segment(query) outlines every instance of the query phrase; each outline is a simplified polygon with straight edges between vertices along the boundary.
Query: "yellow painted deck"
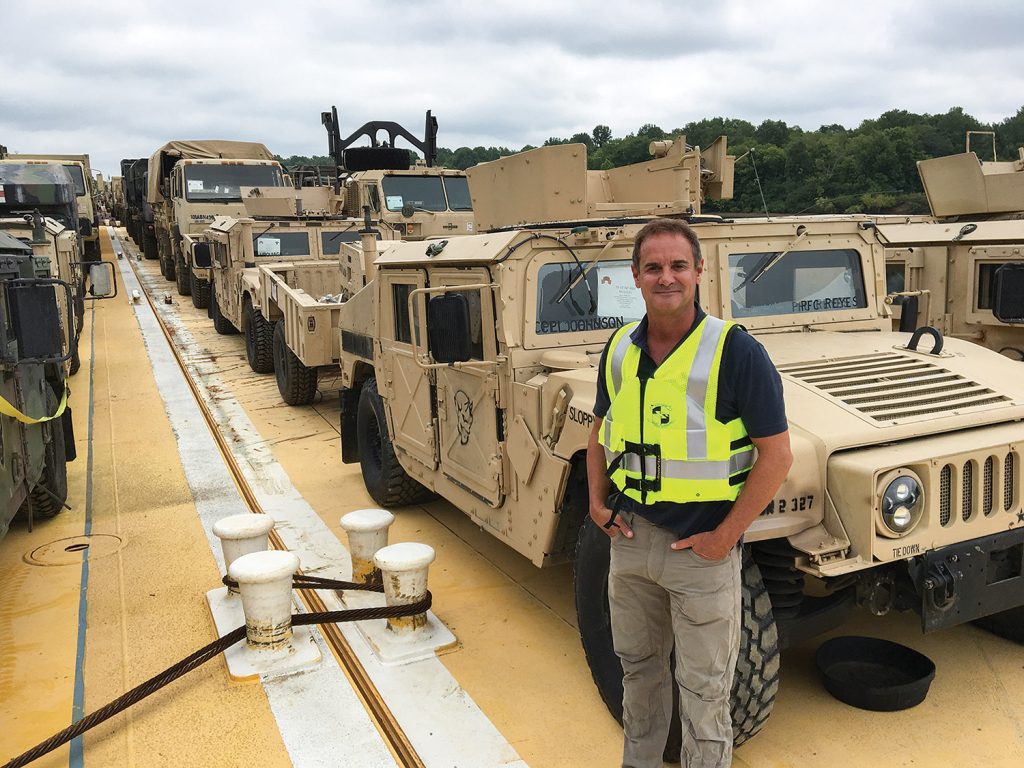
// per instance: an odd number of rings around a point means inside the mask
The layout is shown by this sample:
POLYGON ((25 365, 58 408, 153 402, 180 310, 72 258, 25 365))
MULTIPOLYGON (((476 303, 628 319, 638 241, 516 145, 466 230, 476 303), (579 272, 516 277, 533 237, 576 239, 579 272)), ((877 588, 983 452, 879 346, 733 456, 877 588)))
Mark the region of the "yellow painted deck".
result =
MULTIPOLYGON (((214 638, 204 593, 219 585, 220 576, 206 540, 134 312, 124 294, 86 310, 81 370, 71 381, 78 460, 69 466, 71 510, 28 531, 17 523, 0 543, 0 763, 71 723, 77 646, 81 553, 65 552, 63 541, 84 534, 88 496, 94 544, 90 547, 84 675, 85 709, 88 713, 214 638), (60 565, 32 564, 32 551, 50 545, 42 556, 64 560, 60 565)), ((622 737, 591 682, 576 632, 570 566, 541 570, 481 530, 448 503, 437 502, 398 510, 391 541, 421 540, 438 550, 430 575, 435 614, 456 634, 459 645, 441 656, 444 665, 526 763, 532 766, 617 766, 622 737)), ((913 615, 873 617, 862 613, 839 633, 886 636, 930 655, 939 669, 928 698, 921 706, 899 713, 867 713, 836 702, 819 684, 812 658, 823 637, 783 653, 781 688, 774 713, 763 732, 736 751, 736 766, 985 766, 1015 768, 1024 764, 1024 648, 967 625, 923 637, 913 615)), ((292 765, 261 685, 230 682, 223 659, 216 659, 84 736, 84 766, 177 766, 292 765)), ((301 495, 344 543, 338 520, 347 511, 372 506, 356 466, 340 463, 337 398, 329 394, 309 408, 282 405, 273 376, 253 374, 246 364, 242 336, 217 336, 205 314, 163 282, 195 343, 185 354, 212 364, 221 387, 214 397, 237 400, 301 495)), ((70 765, 67 746, 33 764, 50 768, 70 765)), ((156 262, 136 261, 136 269, 160 280, 156 262)), ((104 258, 114 258, 104 234, 104 258)))

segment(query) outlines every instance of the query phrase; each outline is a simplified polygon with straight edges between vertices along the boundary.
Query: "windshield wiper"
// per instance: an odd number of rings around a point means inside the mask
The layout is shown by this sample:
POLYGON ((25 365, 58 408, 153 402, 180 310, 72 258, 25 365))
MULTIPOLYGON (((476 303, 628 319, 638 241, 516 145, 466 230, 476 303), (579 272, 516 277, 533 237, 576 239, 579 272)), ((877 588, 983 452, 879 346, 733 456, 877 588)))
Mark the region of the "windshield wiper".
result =
POLYGON ((768 255, 760 261, 748 276, 745 276, 744 280, 734 288, 733 292, 735 293, 749 283, 751 284, 755 283, 765 274, 791 252, 796 245, 808 234, 808 230, 804 225, 800 225, 797 229, 797 236, 784 250, 768 255))

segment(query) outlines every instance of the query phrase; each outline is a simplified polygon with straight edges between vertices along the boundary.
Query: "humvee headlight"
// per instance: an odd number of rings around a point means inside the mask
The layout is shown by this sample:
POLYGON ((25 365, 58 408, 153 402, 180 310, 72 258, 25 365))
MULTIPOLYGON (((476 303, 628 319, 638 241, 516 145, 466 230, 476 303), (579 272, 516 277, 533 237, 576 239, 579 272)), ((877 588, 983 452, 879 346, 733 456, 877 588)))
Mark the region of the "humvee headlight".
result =
POLYGON ((881 496, 880 505, 881 522, 884 526, 883 534, 901 536, 909 532, 920 518, 923 507, 923 491, 918 480, 910 475, 900 474, 889 482, 881 496))

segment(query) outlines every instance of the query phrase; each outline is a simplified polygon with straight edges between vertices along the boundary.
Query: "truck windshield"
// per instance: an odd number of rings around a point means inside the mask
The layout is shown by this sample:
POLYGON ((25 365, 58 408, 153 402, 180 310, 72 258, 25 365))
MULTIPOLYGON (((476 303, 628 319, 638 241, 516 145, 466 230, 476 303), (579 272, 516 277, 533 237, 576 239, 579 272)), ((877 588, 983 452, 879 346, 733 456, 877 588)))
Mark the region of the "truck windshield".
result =
POLYGON ((83 170, 80 165, 69 164, 64 166, 73 180, 76 196, 81 197, 86 195, 86 189, 83 170))
POLYGON ((851 249, 836 250, 790 251, 770 269, 753 281, 746 279, 776 254, 769 252, 739 253, 729 254, 729 276, 731 288, 732 317, 738 318, 866 308, 867 303, 859 253, 851 249))
POLYGON ((310 254, 308 233, 304 231, 291 232, 283 231, 273 231, 271 232, 258 233, 253 236, 253 248, 256 256, 306 256, 310 254))
POLYGON ((383 177, 382 184, 386 207, 388 211, 401 211, 405 205, 411 205, 414 210, 418 209, 435 212, 447 210, 441 177, 435 176, 390 176, 383 177))
POLYGON ((472 204, 468 184, 468 178, 460 176, 444 177, 444 184, 447 195, 449 209, 453 211, 472 211, 472 204))
POLYGON ((633 280, 629 260, 614 260, 600 263, 559 302, 559 298, 580 272, 576 262, 551 263, 541 266, 538 276, 536 334, 566 333, 607 329, 611 330, 643 317, 645 311, 642 297, 633 280))
POLYGON ((186 199, 193 202, 204 201, 220 202, 241 201, 240 187, 279 187, 284 186, 282 174, 279 167, 270 165, 197 165, 186 165, 185 172, 186 199))

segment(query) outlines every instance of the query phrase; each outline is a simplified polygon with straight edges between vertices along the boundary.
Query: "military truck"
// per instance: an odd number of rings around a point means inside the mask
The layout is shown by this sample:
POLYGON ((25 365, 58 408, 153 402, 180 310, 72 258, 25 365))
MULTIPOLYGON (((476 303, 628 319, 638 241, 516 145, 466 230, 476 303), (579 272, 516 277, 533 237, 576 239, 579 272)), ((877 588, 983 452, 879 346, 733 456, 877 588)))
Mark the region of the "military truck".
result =
POLYGON ((99 226, 99 219, 94 199, 94 179, 92 173, 88 154, 41 154, 15 153, 6 155, 11 161, 46 164, 56 162, 65 167, 73 180, 79 217, 77 229, 81 240, 83 259, 87 261, 100 261, 99 226))
POLYGON ((204 269, 193 276, 188 249, 183 248, 183 236, 204 231, 216 216, 245 216, 245 209, 242 200, 244 187, 276 188, 286 186, 286 179, 281 166, 264 144, 235 141, 179 141, 168 142, 153 153, 148 162, 147 199, 153 210, 156 246, 162 274, 169 280, 175 280, 179 295, 189 295, 194 281, 210 279, 204 269))
POLYGON ((336 369, 339 357, 338 322, 340 303, 348 298, 356 284, 363 287, 362 249, 351 246, 365 237, 376 239, 397 237, 388 227, 374 228, 374 221, 331 216, 333 194, 330 187, 305 187, 295 190, 269 190, 245 199, 250 218, 219 217, 192 247, 196 263, 209 265, 211 280, 210 312, 216 330, 222 334, 244 332, 248 364, 257 373, 275 372, 283 400, 292 405, 312 403, 320 373, 336 369))
POLYGON ((147 259, 153 260, 158 258, 157 244, 154 223, 153 209, 147 199, 148 173, 148 158, 124 159, 121 162, 125 203, 124 224, 129 235, 147 259))
POLYGON ((67 462, 69 446, 73 452, 70 412, 66 405, 66 388, 63 381, 63 365, 71 356, 64 350, 62 328, 74 322, 66 314, 61 317, 54 290, 55 285, 66 292, 64 307, 71 306, 70 286, 49 278, 50 266, 46 259, 33 256, 31 247, 0 228, 0 435, 0 536, 4 536, 16 514, 24 515, 29 523, 56 515, 63 509, 67 496, 67 462))
MULTIPOLYGON (((857 602, 877 613, 914 608, 927 631, 989 616, 998 630, 1020 622, 1024 600, 1021 436, 1024 432, 1024 383, 1014 362, 989 350, 924 327, 913 334, 892 332, 885 282, 884 246, 870 220, 838 217, 725 220, 700 215, 702 197, 731 195, 733 161, 722 139, 709 149, 654 144, 655 160, 608 171, 587 171, 584 146, 547 147, 469 169, 470 188, 481 234, 450 240, 442 250, 421 243, 381 243, 374 279, 341 307, 341 460, 360 463, 366 488, 377 503, 388 508, 440 495, 539 567, 574 559, 578 626, 595 682, 612 713, 621 716, 621 669, 611 644, 607 604, 608 538, 589 521, 585 461, 601 351, 613 330, 645 313, 630 268, 635 234, 651 215, 682 216, 697 228, 705 261, 698 300, 709 313, 741 323, 764 345, 782 374, 795 461, 786 481, 744 538, 742 641, 733 690, 734 736, 738 744, 760 731, 773 706, 778 684, 779 647, 836 626, 857 602)), ((997 299, 1023 317, 1024 276, 1017 269, 997 275, 997 299)))
POLYGON ((974 151, 917 162, 918 169, 934 218, 929 221, 894 223, 879 222, 879 233, 886 245, 887 285, 895 298, 896 315, 905 328, 914 328, 920 313, 922 323, 939 328, 944 334, 974 341, 1017 360, 1024 360, 1024 327, 1003 314, 996 304, 995 276, 1002 266, 1024 262, 1024 148, 1018 149, 1018 159, 1011 162, 996 162, 993 136, 993 160, 982 162, 974 151))
POLYGON ((340 136, 337 109, 333 106, 331 112, 322 112, 321 119, 329 136, 329 154, 339 166, 338 187, 342 202, 340 214, 351 217, 361 217, 365 208, 406 240, 420 240, 436 237, 448 237, 472 233, 474 228, 473 209, 465 172, 435 167, 437 122, 428 109, 426 114, 424 138, 419 139, 402 126, 390 121, 373 121, 366 123, 343 140, 340 136), (417 164, 409 150, 394 145, 399 137, 424 153, 423 161, 417 164), (370 146, 356 146, 356 142, 364 138, 370 141, 370 146))

